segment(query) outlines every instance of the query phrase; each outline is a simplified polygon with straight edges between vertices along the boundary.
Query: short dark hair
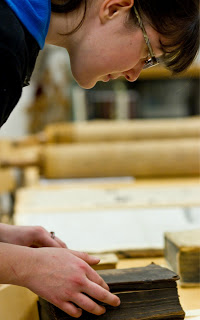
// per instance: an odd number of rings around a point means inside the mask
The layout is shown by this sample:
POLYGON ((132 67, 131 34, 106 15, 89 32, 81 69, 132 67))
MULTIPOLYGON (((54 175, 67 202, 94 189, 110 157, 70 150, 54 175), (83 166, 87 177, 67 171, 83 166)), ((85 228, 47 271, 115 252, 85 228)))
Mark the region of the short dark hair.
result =
POLYGON ((84 21, 86 15, 87 5, 87 0, 52 0, 51 3, 51 11, 57 13, 68 13, 73 11, 79 8, 82 4, 84 1, 84 12, 80 22, 79 23, 74 29, 70 31, 66 34, 62 34, 64 35, 68 35, 72 34, 78 30, 80 28, 84 21))
MULTIPOLYGON (((134 4, 137 8, 145 22, 148 21, 154 29, 168 40, 167 43, 160 43, 164 53, 162 61, 166 68, 167 68, 175 74, 186 70, 194 60, 198 52, 199 48, 199 0, 169 0, 165 1, 159 0, 135 0, 134 4)), ((84 21, 87 5, 87 0, 52 0, 52 11, 57 13, 66 12, 70 12, 79 8, 82 3, 85 2, 85 9, 83 17, 81 21, 76 28, 69 33, 70 34, 78 30, 84 21)), ((137 23, 134 10, 131 10, 131 15, 136 24, 137 23)))
MULTIPOLYGON (((160 43, 164 53, 162 61, 166 68, 167 68, 175 74, 186 70, 191 64, 197 55, 199 48, 199 0, 169 0, 165 1, 157 0, 135 0, 134 4, 137 8, 144 20, 147 20, 156 31, 162 35, 168 40, 167 43, 160 43)), ((134 16, 134 10, 130 13, 134 16)))

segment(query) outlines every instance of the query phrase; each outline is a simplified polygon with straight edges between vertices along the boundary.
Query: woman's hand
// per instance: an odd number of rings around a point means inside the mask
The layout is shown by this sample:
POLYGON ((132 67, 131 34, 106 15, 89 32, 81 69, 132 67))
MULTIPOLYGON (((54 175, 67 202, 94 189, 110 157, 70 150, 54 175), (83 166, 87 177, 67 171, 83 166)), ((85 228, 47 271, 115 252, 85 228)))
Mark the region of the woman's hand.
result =
POLYGON ((68 249, 41 248, 37 249, 32 249, 35 253, 27 271, 28 271, 28 275, 24 279, 25 283, 22 284, 46 300, 55 305, 71 316, 77 318, 81 316, 83 309, 95 315, 101 315, 106 311, 104 307, 99 305, 91 299, 91 297, 95 299, 114 306, 118 306, 121 303, 118 297, 110 293, 107 285, 104 281, 90 266, 99 262, 99 259, 82 252, 73 251, 68 249))
POLYGON ((37 227, 25 226, 16 226, 4 224, 0 224, 0 242, 8 243, 13 244, 24 246, 33 247, 50 247, 67 248, 66 244, 56 237, 52 239, 50 232, 46 231, 43 227, 35 226, 37 227))
POLYGON ((68 249, 64 243, 59 238, 52 239, 50 233, 43 228, 39 227, 23 227, 0 224, 0 253, 2 257, 2 265, 0 265, 0 283, 9 283, 23 286, 28 288, 43 298, 61 309, 72 317, 79 318, 82 313, 82 309, 96 315, 101 315, 106 311, 104 307, 99 305, 90 298, 92 298, 113 306, 117 306, 121 303, 118 297, 110 293, 107 285, 104 281, 90 266, 98 263, 99 259, 82 252, 73 251, 68 249), (57 247, 55 248, 41 248, 43 247, 57 247), (36 247, 39 249, 31 248, 26 247, 36 247))

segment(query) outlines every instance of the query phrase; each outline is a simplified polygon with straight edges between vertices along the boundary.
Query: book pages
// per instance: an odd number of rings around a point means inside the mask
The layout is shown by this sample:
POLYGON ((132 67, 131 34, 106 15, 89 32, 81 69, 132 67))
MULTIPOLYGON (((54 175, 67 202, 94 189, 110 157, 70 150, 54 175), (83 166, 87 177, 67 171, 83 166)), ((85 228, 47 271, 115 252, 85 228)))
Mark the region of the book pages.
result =
MULTIPOLYGON (((16 214, 15 219, 16 224, 21 225, 41 225, 50 231, 54 231, 71 249, 90 252, 90 253, 107 252, 114 252, 143 249, 163 249, 164 245, 164 233, 172 231, 190 230, 200 227, 200 221, 195 217, 200 216, 191 211, 185 210, 181 208, 163 208, 141 209, 128 209, 123 209, 92 210, 74 211, 57 211, 46 213, 41 211, 37 214, 33 213, 27 209, 26 213, 20 213, 16 214)), ((200 212, 196 207, 196 213, 200 212)))
POLYGON ((130 208, 181 207, 200 207, 200 186, 197 182, 196 184, 186 185, 157 186, 135 187, 121 187, 115 188, 105 187, 101 188, 89 186, 85 186, 73 187, 73 186, 54 189, 23 189, 17 192, 17 200, 15 208, 16 213, 36 212, 34 213, 57 211, 57 212, 71 210, 83 210, 103 208, 130 208))

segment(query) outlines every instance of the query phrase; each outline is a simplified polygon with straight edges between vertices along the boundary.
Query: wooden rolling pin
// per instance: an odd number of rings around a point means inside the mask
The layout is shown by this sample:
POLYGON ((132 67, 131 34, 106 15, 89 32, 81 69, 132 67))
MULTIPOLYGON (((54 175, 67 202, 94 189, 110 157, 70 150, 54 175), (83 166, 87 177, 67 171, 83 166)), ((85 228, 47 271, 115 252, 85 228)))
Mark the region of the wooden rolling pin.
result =
POLYGON ((104 121, 91 121, 72 124, 68 123, 57 123, 49 125, 46 128, 43 135, 43 141, 55 143, 73 143, 96 142, 123 141, 159 139, 183 138, 200 137, 200 117, 190 117, 186 118, 170 119, 138 120, 114 121, 110 120, 104 121))
POLYGON ((43 173, 46 178, 62 178, 85 177, 100 177, 123 176, 148 177, 195 176, 200 174, 200 140, 195 138, 191 139, 185 139, 162 140, 148 141, 120 142, 92 144, 54 145, 43 147, 41 163, 43 169, 43 173))
POLYGON ((8 167, 24 167, 34 165, 39 165, 39 156, 40 150, 42 147, 38 145, 32 146, 26 145, 28 146, 19 146, 12 141, 6 140, 0 140, 0 168, 3 167, 3 168, 8 167))
POLYGON ((14 147, 10 148, 8 152, 1 154, 0 155, 0 166, 3 167, 19 167, 21 168, 29 166, 39 166, 40 157, 40 153, 42 148, 42 146, 36 145, 37 146, 23 147, 14 147))

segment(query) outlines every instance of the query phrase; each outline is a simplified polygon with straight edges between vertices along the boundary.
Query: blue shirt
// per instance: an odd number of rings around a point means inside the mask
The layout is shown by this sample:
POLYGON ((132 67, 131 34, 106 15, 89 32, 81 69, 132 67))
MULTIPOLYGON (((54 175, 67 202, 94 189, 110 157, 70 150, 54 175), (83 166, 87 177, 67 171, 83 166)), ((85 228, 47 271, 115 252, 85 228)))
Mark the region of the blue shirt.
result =
POLYGON ((51 13, 51 1, 49 0, 5 0, 10 7, 14 12, 23 25, 24 25, 33 37, 35 38, 39 45, 41 49, 44 47, 45 39, 46 38, 49 26, 51 13))

